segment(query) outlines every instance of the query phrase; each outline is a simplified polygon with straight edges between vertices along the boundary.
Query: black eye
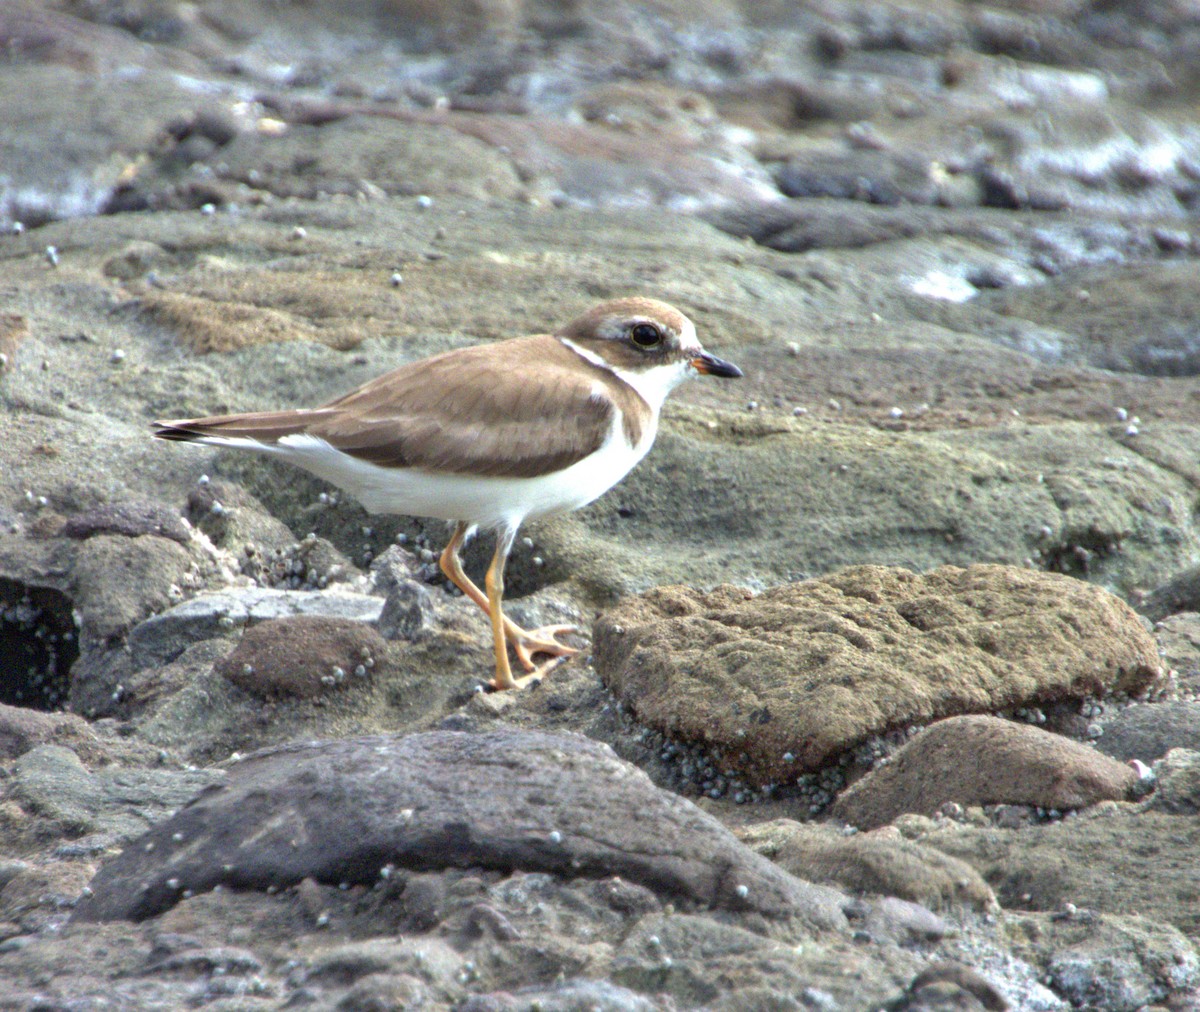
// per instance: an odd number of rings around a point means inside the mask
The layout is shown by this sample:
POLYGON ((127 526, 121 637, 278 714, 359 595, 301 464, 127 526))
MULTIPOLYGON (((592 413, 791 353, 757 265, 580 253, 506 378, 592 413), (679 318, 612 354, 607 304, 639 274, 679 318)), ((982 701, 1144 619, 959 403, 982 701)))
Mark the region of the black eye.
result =
POLYGON ((657 327, 649 323, 639 323, 632 327, 630 334, 631 340, 641 348, 650 348, 660 343, 661 339, 661 333, 657 327))

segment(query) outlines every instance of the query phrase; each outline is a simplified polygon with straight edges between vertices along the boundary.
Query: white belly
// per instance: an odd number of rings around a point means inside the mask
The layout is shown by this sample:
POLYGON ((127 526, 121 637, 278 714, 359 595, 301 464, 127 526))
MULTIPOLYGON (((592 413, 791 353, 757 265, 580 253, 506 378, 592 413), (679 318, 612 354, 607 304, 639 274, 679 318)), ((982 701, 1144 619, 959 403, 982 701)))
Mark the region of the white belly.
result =
POLYGON ((638 446, 629 446, 618 416, 607 439, 600 449, 561 472, 533 478, 486 477, 438 473, 423 469, 402 469, 383 467, 347 455, 320 439, 309 435, 285 436, 278 445, 268 446, 251 440, 210 438, 203 442, 260 450, 303 468, 351 493, 369 512, 420 516, 467 522, 491 529, 518 526, 525 520, 571 511, 593 501, 624 477, 647 453, 656 434, 657 416, 647 425, 638 446))

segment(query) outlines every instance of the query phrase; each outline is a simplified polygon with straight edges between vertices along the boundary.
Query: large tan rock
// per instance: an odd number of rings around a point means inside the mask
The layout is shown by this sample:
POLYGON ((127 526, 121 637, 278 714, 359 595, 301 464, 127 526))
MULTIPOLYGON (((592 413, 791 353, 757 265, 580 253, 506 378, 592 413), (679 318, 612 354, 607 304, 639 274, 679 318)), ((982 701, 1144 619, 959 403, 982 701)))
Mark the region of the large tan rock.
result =
POLYGON ((832 813, 838 818, 867 830, 886 824, 905 812, 931 815, 948 802, 970 805, 1009 803, 1063 810, 1084 808, 1103 800, 1125 800, 1131 796, 1139 780, 1133 768, 1076 741, 1027 725, 984 715, 970 715, 941 720, 912 739, 889 760, 850 787, 836 802, 832 813))
POLYGON ((824 766, 874 735, 959 714, 986 712, 1112 692, 1141 693, 1161 675, 1156 646, 1132 610, 1112 594, 1077 580, 1013 567, 982 565, 968 568, 942 567, 924 575, 886 567, 853 567, 823 578, 774 588, 759 595, 728 585, 707 593, 681 587, 660 588, 627 600, 603 615, 595 627, 595 665, 604 680, 640 720, 676 740, 718 749, 725 765, 753 784, 781 783, 824 766))

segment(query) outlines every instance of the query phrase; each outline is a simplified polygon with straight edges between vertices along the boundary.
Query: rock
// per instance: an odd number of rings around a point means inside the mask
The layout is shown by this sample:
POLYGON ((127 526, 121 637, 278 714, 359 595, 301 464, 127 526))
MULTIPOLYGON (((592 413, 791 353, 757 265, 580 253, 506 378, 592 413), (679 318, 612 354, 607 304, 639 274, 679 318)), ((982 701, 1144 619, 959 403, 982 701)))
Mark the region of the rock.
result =
POLYGON ((1194 816, 1170 814, 1153 805, 1145 811, 1135 805, 1103 803, 1062 820, 1030 825, 1015 832, 988 824, 974 825, 943 821, 916 839, 972 865, 992 886, 1005 910, 1029 910, 1059 913, 1075 908, 1101 918, 1124 915, 1133 910, 1166 911, 1165 921, 1194 939, 1200 931, 1200 911, 1193 904, 1173 902, 1180 896, 1200 893, 1200 826, 1194 816))
POLYGON ((1096 742, 1096 746, 1101 752, 1121 760, 1137 759, 1148 764, 1161 757, 1173 748, 1192 748, 1200 744, 1200 700, 1180 700, 1149 703, 1125 708, 1103 723, 1103 734, 1096 742))
POLYGON ((1138 609, 1153 621, 1161 621, 1178 612, 1200 612, 1200 566, 1189 568, 1173 577, 1150 592, 1139 602, 1138 609))
POLYGON ((1179 693, 1188 697, 1200 697, 1200 612, 1181 612, 1172 615, 1156 624, 1155 631, 1163 653, 1164 665, 1174 670, 1179 693))
POLYGON ((1195 815, 1200 812, 1200 752, 1183 748, 1172 748, 1154 767, 1158 787, 1151 801, 1155 808, 1175 814, 1195 815))
POLYGON ((193 895, 220 885, 258 889, 289 886, 309 876, 325 882, 374 882, 384 866, 516 868, 549 872, 570 878, 620 875, 683 903, 756 911, 772 917, 798 917, 829 929, 843 923, 838 892, 798 881, 736 841, 722 825, 681 798, 658 791, 641 772, 616 759, 607 748, 583 738, 506 730, 477 734, 433 732, 405 737, 379 736, 290 746, 249 757, 231 768, 225 785, 203 794, 104 866, 91 884, 94 893, 74 914, 81 920, 144 919, 171 908, 185 892, 193 895))
POLYGON ((21 755, 36 746, 47 744, 61 744, 78 751, 97 753, 101 751, 100 743, 89 725, 81 718, 73 714, 61 713, 55 714, 43 713, 25 708, 0 704, 0 759, 11 759, 21 755))
POLYGON ((283 618, 305 615, 372 623, 378 619, 384 603, 377 597, 338 590, 317 592, 252 588, 242 588, 200 595, 148 619, 134 628, 128 641, 136 667, 166 663, 177 657, 188 645, 201 640, 230 635, 246 626, 283 618))
POLYGON ((601 1012, 659 1012, 663 1006, 653 999, 623 987, 599 980, 578 979, 542 986, 521 988, 513 992, 504 991, 472 996, 459 1006, 457 1012, 522 1012, 534 1007, 545 1012, 569 1012, 586 1009, 601 1012))
POLYGON ((899 897, 937 910, 965 904, 984 910, 997 908, 994 892, 972 866, 935 850, 885 832, 846 835, 835 826, 779 820, 755 827, 738 834, 747 843, 791 873, 810 880, 835 884, 854 895, 869 894, 899 897))
POLYGON ((73 557, 72 580, 75 604, 82 618, 81 637, 102 642, 124 635, 137 623, 168 608, 177 601, 193 569, 193 560, 184 547, 163 537, 145 536, 130 538, 118 535, 98 533, 81 542, 73 557))
POLYGON ((847 789, 835 802, 833 816, 865 830, 885 825, 904 813, 933 814, 949 801, 965 805, 1018 804, 1062 811, 1083 808, 1104 800, 1121 800, 1131 797, 1139 780, 1132 768, 1073 740, 1031 726, 988 716, 975 715, 949 718, 938 721, 908 741, 897 753, 847 789))
POLYGON ((271 620, 249 628, 233 651, 216 665, 217 672, 251 694, 264 698, 287 696, 306 698, 320 695, 337 688, 348 688, 374 676, 377 662, 386 666, 388 659, 387 643, 370 625, 347 619, 308 615, 271 620))
POLYGON ((904 996, 884 1006, 890 1012, 936 1012, 940 1010, 966 1012, 976 1009, 992 1012, 1004 1012, 1012 1006, 985 976, 968 966, 955 962, 938 962, 925 969, 911 981, 904 996))
POLYGON ((602 615, 595 627, 595 664, 602 678, 643 722, 676 741, 700 743, 721 753, 723 762, 754 784, 791 782, 800 772, 817 770, 875 734, 960 713, 995 710, 1117 691, 1134 694, 1154 684, 1160 675, 1156 646, 1131 609, 1111 594, 1073 579, 1001 566, 944 567, 923 575, 881 567, 853 567, 823 578, 767 590, 759 596, 728 586, 706 594, 685 588, 661 588, 629 600, 602 615))
MULTIPOLYGON (((1048 984, 1075 1007, 1089 1006, 1117 1012, 1135 1012, 1162 1001, 1174 993, 1200 986, 1200 955, 1186 936, 1173 927, 1143 917, 1128 915, 1103 917, 1070 916, 1056 919, 1052 929, 1032 938, 1027 945, 1046 972, 1048 984)), ((1020 919, 1029 927, 1042 926, 1041 916, 1020 919)))
POLYGON ((14 764, 10 795, 30 813, 55 824, 68 835, 101 832, 126 840, 162 818, 201 789, 224 779, 219 771, 128 770, 120 768, 89 771, 70 748, 48 744, 38 746, 25 753, 14 764))
POLYGON ((188 526, 177 514, 160 504, 151 502, 125 502, 99 506, 67 518, 61 533, 68 537, 82 540, 100 534, 112 534, 134 537, 149 534, 167 538, 180 544, 187 544, 191 537, 191 532, 188 526))

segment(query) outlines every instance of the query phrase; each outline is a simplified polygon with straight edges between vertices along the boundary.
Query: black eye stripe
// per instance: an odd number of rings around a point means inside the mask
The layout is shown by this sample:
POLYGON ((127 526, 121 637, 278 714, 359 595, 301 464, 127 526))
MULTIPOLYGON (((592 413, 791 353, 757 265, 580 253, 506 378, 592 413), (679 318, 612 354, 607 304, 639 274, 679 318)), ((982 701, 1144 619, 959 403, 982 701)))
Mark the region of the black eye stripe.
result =
POLYGON ((630 331, 630 339, 638 346, 647 348, 652 347, 660 343, 662 336, 660 330, 655 325, 643 322, 633 326, 630 331))

